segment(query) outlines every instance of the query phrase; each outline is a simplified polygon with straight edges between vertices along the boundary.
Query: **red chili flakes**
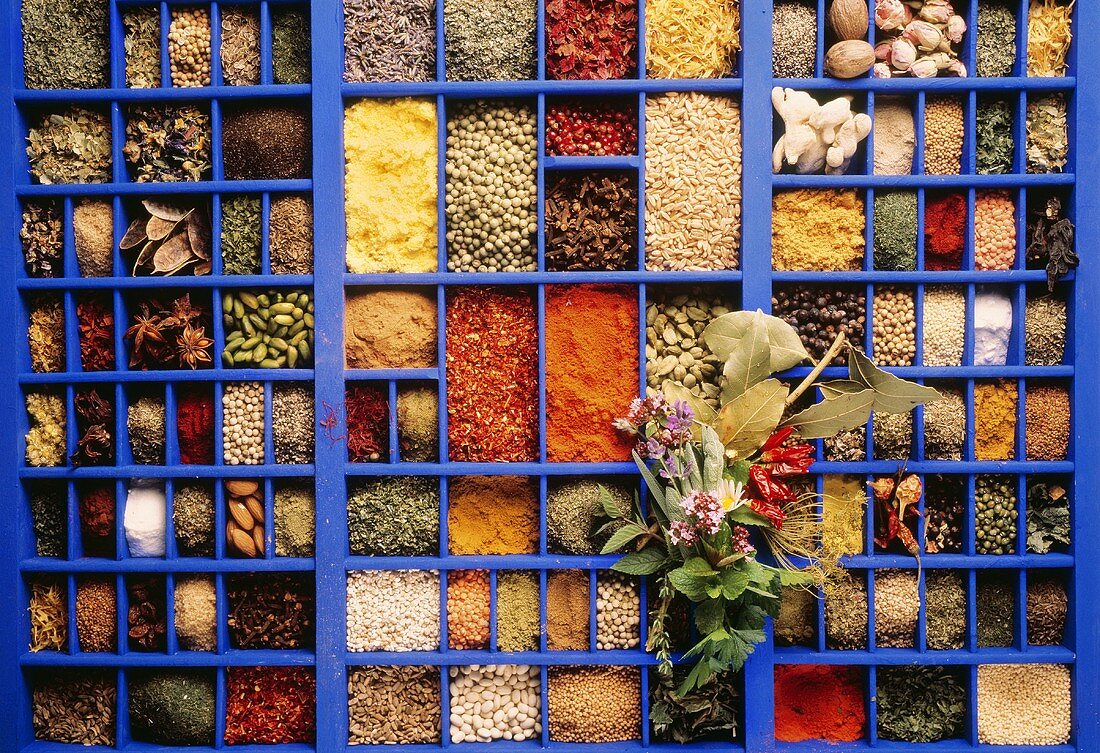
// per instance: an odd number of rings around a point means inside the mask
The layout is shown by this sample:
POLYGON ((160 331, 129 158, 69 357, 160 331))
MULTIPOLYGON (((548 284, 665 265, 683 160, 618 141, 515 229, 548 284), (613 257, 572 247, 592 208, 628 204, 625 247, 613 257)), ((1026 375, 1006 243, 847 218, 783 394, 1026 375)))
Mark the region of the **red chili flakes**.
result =
POLYGON ((448 432, 451 460, 463 462, 531 462, 538 458, 538 336, 535 304, 531 290, 499 287, 470 287, 449 291, 446 310, 448 432))
POLYGON ((113 309, 110 299, 104 295, 98 294, 80 298, 77 303, 77 313, 82 370, 91 372, 112 370, 115 365, 114 342, 114 318, 113 309))
POLYGON ((254 744, 313 743, 315 735, 316 690, 313 672, 307 667, 232 667, 228 669, 225 744, 254 744))
POLYGON ((350 462, 377 462, 388 458, 389 444, 389 408, 386 388, 372 385, 362 385, 349 388, 346 393, 345 411, 346 415, 348 456, 350 462))
POLYGON ((547 37, 546 63, 547 77, 557 79, 619 79, 634 76, 636 69, 638 10, 634 0, 547 0, 545 10, 547 37))
POLYGON ((79 493, 79 514, 85 556, 114 556, 115 502, 115 490, 113 484, 97 484, 82 488, 79 493))
POLYGON ((628 103, 624 102, 577 99, 550 104, 546 119, 546 152, 553 156, 588 156, 631 155, 637 153, 637 112, 628 103))

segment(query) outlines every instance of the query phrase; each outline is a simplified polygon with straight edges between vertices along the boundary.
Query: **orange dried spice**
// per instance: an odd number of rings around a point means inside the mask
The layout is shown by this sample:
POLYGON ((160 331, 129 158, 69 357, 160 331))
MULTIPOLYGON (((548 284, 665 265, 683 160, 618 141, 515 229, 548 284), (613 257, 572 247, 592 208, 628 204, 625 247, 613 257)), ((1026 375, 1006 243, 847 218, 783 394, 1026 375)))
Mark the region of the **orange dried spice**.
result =
POLYGON ((483 649, 488 647, 489 639, 490 607, 490 586, 488 572, 483 570, 449 572, 447 583, 447 625, 449 644, 452 649, 483 649))
POLYGON ((979 193, 976 198, 975 209, 975 240, 974 245, 975 267, 979 270, 1007 270, 1012 268, 1016 253, 1016 231, 1015 204, 1007 191, 989 191, 979 193))
POLYGON ((980 461, 991 460, 1013 460, 1015 455, 1017 388, 1016 384, 1009 380, 997 380, 989 382, 975 384, 974 391, 975 437, 975 459, 980 461))

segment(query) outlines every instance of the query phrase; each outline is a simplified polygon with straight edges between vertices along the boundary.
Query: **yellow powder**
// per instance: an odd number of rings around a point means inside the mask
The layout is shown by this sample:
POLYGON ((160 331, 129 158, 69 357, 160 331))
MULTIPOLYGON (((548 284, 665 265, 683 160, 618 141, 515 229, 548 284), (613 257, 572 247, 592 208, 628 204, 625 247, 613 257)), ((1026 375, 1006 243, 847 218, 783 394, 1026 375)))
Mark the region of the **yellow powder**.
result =
POLYGON ((449 484, 448 497, 448 528, 450 553, 456 555, 491 554, 525 554, 537 552, 539 536, 539 503, 537 486, 531 478, 513 476, 455 477, 449 484))
POLYGON ((865 222, 863 198, 854 190, 819 190, 802 189, 778 193, 773 200, 773 268, 777 270, 809 270, 832 271, 859 270, 863 264, 865 243, 864 232, 865 222))
POLYGON ((844 475, 826 475, 824 479, 823 494, 823 531, 822 542, 824 550, 831 556, 857 555, 864 552, 864 511, 866 500, 866 491, 861 477, 844 475))
POLYGON ((1008 380, 998 380, 990 382, 975 384, 974 393, 975 439, 975 458, 980 461, 989 460, 1013 460, 1015 452, 1017 390, 1016 383, 1008 380))
POLYGON ((437 123, 434 103, 427 100, 406 98, 393 100, 364 99, 346 108, 344 124, 346 219, 347 242, 346 257, 348 270, 353 273, 432 272, 437 270, 437 123))

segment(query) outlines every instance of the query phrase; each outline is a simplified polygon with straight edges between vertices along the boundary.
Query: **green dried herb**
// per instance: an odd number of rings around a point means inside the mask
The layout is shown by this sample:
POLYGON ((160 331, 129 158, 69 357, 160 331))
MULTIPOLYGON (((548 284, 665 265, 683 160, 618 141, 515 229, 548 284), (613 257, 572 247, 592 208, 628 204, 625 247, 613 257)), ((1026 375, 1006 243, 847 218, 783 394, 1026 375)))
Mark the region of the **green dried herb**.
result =
POLYGON ((23 0, 21 11, 23 38, 24 85, 30 89, 76 89, 103 88, 109 86, 109 55, 108 0, 23 0))
POLYGON ((67 111, 43 113, 37 126, 29 129, 26 150, 32 177, 42 184, 77 183, 105 183, 111 179, 111 132, 109 118, 104 111, 71 106, 67 111))
POLYGON ((40 557, 64 557, 67 549, 65 537, 67 516, 67 500, 64 486, 53 484, 43 484, 32 489, 30 493, 30 505, 36 544, 36 555, 40 557))
POLYGON ((259 197, 244 195, 232 197, 222 203, 221 248, 224 274, 231 275, 259 274, 261 259, 261 201, 259 197))
POLYGON ((877 720, 878 736, 883 739, 922 743, 957 738, 963 736, 967 706, 964 685, 957 673, 942 667, 930 666, 912 667, 879 667, 877 677, 877 720))
POLYGON ((1014 150, 1013 127, 1013 110, 1009 103, 1003 100, 985 101, 977 107, 976 122, 976 166, 978 174, 1001 174, 1013 172, 1014 150))
POLYGON ((47 199, 42 201, 28 203, 24 205, 20 232, 27 276, 38 278, 55 278, 63 275, 62 260, 63 246, 61 210, 60 201, 47 199))
POLYGON ((1029 268, 1045 266, 1047 273, 1048 290, 1054 293, 1055 286, 1068 272, 1079 265, 1079 257, 1075 250, 1075 229, 1073 223, 1066 217, 1062 216, 1061 201, 1055 196, 1050 196, 1038 211, 1032 211, 1028 229, 1029 240, 1026 255, 1029 268))
POLYGON ((874 201, 874 269, 879 270, 902 270, 911 271, 916 269, 917 225, 917 194, 912 192, 893 192, 876 195, 874 201))
POLYGON ((1026 122, 1027 142, 1027 173, 1049 173, 1062 172, 1066 164, 1068 153, 1068 142, 1067 107, 1064 93, 1056 93, 1028 102, 1026 122))
POLYGON ((215 717, 215 688, 212 673, 207 670, 148 670, 136 673, 129 686, 130 723, 134 740, 165 745, 213 745, 215 717))
POLYGON ((732 740, 736 735, 739 703, 737 683, 738 675, 731 673, 717 674, 702 686, 680 696, 676 691, 688 673, 688 667, 677 667, 671 678, 655 672, 651 673, 652 697, 650 715, 654 736, 658 741, 667 742, 687 743, 703 740, 732 740))
POLYGON ((310 23, 308 13, 298 10, 278 10, 273 15, 272 57, 274 80, 276 84, 292 84, 309 83, 311 79, 310 40, 310 23))
POLYGON ((925 593, 926 605, 926 639, 928 648, 934 650, 963 649, 966 633, 966 612, 967 606, 966 587, 961 575, 954 571, 930 571, 926 577, 925 593))
POLYGON ((348 499, 348 518, 350 550, 353 555, 422 556, 438 554, 440 503, 438 486, 434 480, 420 477, 386 477, 367 480, 352 489, 348 499))
POLYGON ((198 181, 209 177, 211 154, 211 127, 209 114, 189 105, 171 106, 142 105, 130 108, 126 125, 126 141, 123 154, 132 167, 133 179, 138 182, 163 181, 198 181))
POLYGON ((1016 34, 1015 13, 1006 3, 993 0, 984 0, 978 5, 977 27, 976 74, 980 77, 1001 77, 1011 75, 1016 55, 1016 34))
POLYGON ((999 573, 990 574, 979 574, 977 600, 977 636, 979 648, 1012 646, 1014 637, 1015 593, 1015 584, 999 573))
POLYGON ((1032 553, 1043 554, 1070 545, 1071 539, 1069 497, 1065 489, 1059 485, 1042 482, 1035 482, 1027 490, 1026 520, 1027 528, 1027 550, 1032 553))
POLYGON ((126 68, 126 85, 132 88, 155 88, 160 86, 160 13, 158 7, 138 7, 125 10, 123 14, 123 22, 125 30, 124 45, 126 68))

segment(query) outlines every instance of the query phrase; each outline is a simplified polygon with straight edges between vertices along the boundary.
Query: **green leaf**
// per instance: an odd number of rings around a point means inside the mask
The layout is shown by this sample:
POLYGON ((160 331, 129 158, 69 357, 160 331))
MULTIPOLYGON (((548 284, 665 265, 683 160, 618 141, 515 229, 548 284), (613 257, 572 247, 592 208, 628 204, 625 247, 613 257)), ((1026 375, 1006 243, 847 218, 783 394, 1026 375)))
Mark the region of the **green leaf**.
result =
POLYGON ((683 564, 682 569, 696 576, 705 577, 718 574, 704 558, 696 556, 688 558, 683 564))
POLYGON ((848 394, 857 393, 867 388, 867 386, 860 382, 852 380, 845 380, 844 379, 818 383, 816 385, 822 392, 824 397, 828 398, 838 396, 842 394, 848 394))
POLYGON ((725 620, 725 603, 720 599, 710 599, 701 603, 696 609, 695 615, 696 625, 701 635, 707 635, 722 628, 725 620))
POLYGON ((616 552, 640 536, 647 533, 648 529, 635 522, 630 522, 623 525, 612 535, 602 549, 600 554, 607 554, 616 552))
POLYGON ((716 432, 710 425, 701 427, 701 441, 703 454, 702 473, 702 480, 703 488, 707 490, 713 490, 717 489, 725 464, 723 445, 716 432))
POLYGON ((874 391, 873 411, 890 414, 907 413, 918 405, 942 399, 942 395, 935 389, 903 379, 880 369, 864 354, 853 347, 849 353, 849 377, 874 391))
POLYGON ((803 440, 807 440, 834 436, 838 433, 865 424, 870 416, 876 393, 869 389, 853 394, 843 394, 826 399, 798 413, 784 422, 784 426, 793 426, 797 428, 803 440))
POLYGON ((675 487, 670 485, 666 490, 664 504, 665 511, 670 521, 683 521, 687 519, 686 514, 681 504, 682 497, 679 491, 675 487))
POLYGON ((668 573, 669 581, 675 589, 694 602, 701 602, 707 598, 707 579, 693 574, 681 566, 668 573))
POLYGON ((725 476, 731 480, 739 482, 743 484, 747 484, 749 479, 749 471, 752 465, 749 461, 737 460, 729 463, 726 468, 725 472, 725 476))
POLYGON ((704 685, 714 673, 704 660, 696 663, 676 691, 678 695, 683 696, 695 689, 704 685))
POLYGON ((668 379, 662 385, 662 393, 669 402, 683 401, 687 403, 695 415, 695 430, 701 425, 712 425, 718 413, 700 397, 692 393, 683 385, 668 379))
POLYGON ((626 513, 620 509, 617 503, 607 489, 601 484, 599 487, 599 499, 605 515, 610 518, 616 518, 625 517, 626 513))
POLYGON ((733 601, 740 597, 745 590, 749 586, 750 580, 748 574, 738 567, 733 567, 723 570, 719 576, 719 580, 722 586, 722 592, 724 597, 728 600, 733 601))
MULTIPOLYGON (((783 320, 773 316, 763 315, 770 346, 770 361, 769 372, 773 373, 789 369, 809 359, 809 355, 805 349, 796 331, 783 320)), ((718 358, 725 361, 748 330, 755 315, 755 312, 739 311, 726 314, 715 319, 706 328, 701 336, 705 343, 718 358)))
POLYGON ((715 428, 726 449, 742 457, 748 456, 763 444, 778 425, 784 410, 784 403, 789 391, 787 386, 775 379, 767 379, 751 388, 741 395, 724 405, 718 415, 715 428))
POLYGON ((758 310, 753 316, 747 329, 743 336, 737 343, 726 360, 723 370, 724 379, 721 394, 721 402, 724 404, 745 392, 754 385, 769 377, 772 372, 770 368, 771 350, 768 333, 763 320, 764 315, 758 310))
POLYGON ((813 577, 807 573, 802 571, 794 571, 783 568, 777 568, 780 585, 784 587, 801 586, 806 586, 811 585, 814 581, 813 577))
POLYGON ((622 557, 612 566, 612 570, 632 575, 650 575, 661 569, 667 561, 667 554, 658 547, 648 547, 640 552, 632 552, 622 557))
POLYGON ((658 505, 662 508, 662 512, 667 516, 667 511, 663 509, 664 497, 664 486, 659 483, 640 456, 636 450, 633 450, 632 456, 641 475, 645 481, 648 489, 658 505))
POLYGON ((762 526, 769 527, 772 525, 769 519, 755 512, 747 505, 743 505, 731 511, 728 515, 729 519, 737 523, 745 525, 762 526))

